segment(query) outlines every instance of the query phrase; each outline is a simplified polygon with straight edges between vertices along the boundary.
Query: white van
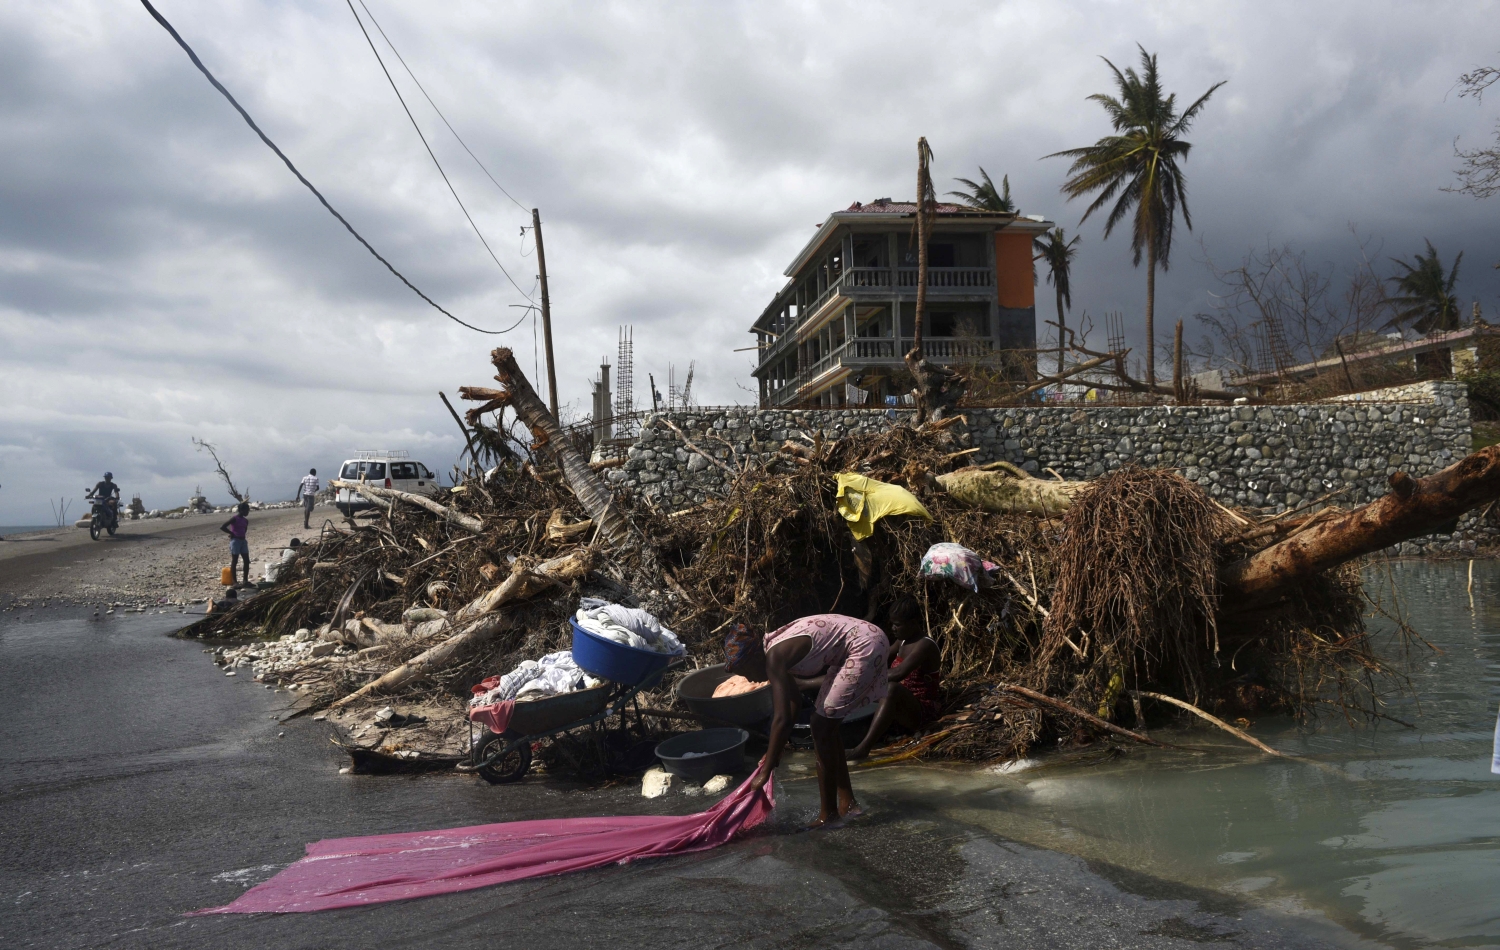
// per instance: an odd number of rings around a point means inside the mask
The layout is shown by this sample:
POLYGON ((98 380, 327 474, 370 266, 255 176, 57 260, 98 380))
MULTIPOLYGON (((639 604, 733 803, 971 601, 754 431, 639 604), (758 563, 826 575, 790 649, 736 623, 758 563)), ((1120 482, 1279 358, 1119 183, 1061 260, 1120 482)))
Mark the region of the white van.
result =
MULTIPOLYGON (((436 476, 422 462, 410 459, 408 452, 397 450, 361 452, 358 458, 344 461, 338 478, 352 482, 364 480, 374 486, 420 494, 432 495, 438 486, 436 476)), ((346 515, 376 506, 356 491, 341 487, 336 494, 335 503, 340 512, 346 515)))

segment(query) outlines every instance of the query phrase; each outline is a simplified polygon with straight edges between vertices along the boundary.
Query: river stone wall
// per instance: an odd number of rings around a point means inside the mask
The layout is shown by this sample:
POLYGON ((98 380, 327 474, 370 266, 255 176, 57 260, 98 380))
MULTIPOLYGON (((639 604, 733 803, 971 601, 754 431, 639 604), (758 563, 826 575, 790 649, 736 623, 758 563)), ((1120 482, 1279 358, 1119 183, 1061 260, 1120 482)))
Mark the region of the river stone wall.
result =
MULTIPOLYGON (((969 426, 957 426, 961 445, 980 448, 972 458, 977 464, 1004 459, 1045 477, 1048 469, 1068 479, 1088 479, 1126 464, 1175 469, 1220 501, 1279 512, 1339 490, 1339 505, 1363 504, 1386 493, 1388 476, 1399 469, 1419 477, 1442 469, 1470 452, 1472 438, 1466 389, 1459 383, 1436 381, 1305 405, 1212 407, 1041 407, 965 410, 969 426)), ((767 410, 734 408, 673 411, 669 418, 701 448, 730 465, 745 457, 770 458, 785 439, 876 431, 911 417, 911 410, 863 409, 767 410)), ((613 481, 672 511, 697 503, 724 489, 725 472, 685 446, 680 438, 655 415, 647 418, 624 466, 607 471, 613 481)), ((1500 536, 1500 530, 1483 526, 1472 513, 1460 521, 1457 532, 1404 542, 1399 552, 1469 551, 1500 536)))

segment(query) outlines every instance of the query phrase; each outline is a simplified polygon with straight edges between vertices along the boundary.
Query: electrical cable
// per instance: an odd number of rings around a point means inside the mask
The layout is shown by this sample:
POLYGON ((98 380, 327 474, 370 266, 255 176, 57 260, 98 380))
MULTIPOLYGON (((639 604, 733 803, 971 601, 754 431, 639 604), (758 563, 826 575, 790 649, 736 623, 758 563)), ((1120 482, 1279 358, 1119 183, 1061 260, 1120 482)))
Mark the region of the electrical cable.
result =
POLYGON ((494 177, 458 134, 432 99, 386 34, 363 0, 360 0, 360 4, 398 60, 432 107, 442 120, 454 137, 492 182, 498 190, 514 203, 524 213, 529 214, 529 210, 509 193, 494 177))
POLYGON ((499 260, 467 210, 416 121, 383 61, 357 12, 350 1, 346 1, 379 65, 433 162, 468 222, 493 260, 515 289, 529 301, 533 299, 516 282, 499 260))
POLYGON ((192 49, 165 18, 160 14, 148 0, 141 0, 148 13, 166 30, 189 57, 193 64, 228 101, 257 135, 283 162, 294 175, 345 228, 378 260, 405 285, 431 306, 454 322, 482 334, 497 335, 505 331, 486 330, 472 325, 450 313, 420 290, 375 249, 328 201, 254 121, 248 113, 206 67, 192 49))

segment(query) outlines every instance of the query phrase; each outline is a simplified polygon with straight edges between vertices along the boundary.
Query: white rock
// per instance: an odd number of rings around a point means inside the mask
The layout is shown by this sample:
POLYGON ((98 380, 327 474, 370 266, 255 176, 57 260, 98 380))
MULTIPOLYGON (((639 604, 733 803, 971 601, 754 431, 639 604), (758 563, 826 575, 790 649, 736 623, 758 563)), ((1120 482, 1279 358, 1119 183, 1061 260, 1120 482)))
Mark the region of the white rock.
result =
POLYGON ((337 644, 327 641, 323 641, 312 644, 309 652, 312 657, 321 657, 333 654, 337 648, 337 644))
POLYGON ((732 776, 725 774, 721 774, 714 776, 703 785, 703 792, 710 794, 718 794, 728 789, 732 780, 732 776))
POLYGON ((307 642, 313 640, 315 637, 314 633, 308 628, 300 628, 292 635, 295 642, 307 642))
POLYGON ((675 777, 659 768, 654 768, 647 771, 643 777, 642 796, 648 798, 662 797, 672 787, 675 777))

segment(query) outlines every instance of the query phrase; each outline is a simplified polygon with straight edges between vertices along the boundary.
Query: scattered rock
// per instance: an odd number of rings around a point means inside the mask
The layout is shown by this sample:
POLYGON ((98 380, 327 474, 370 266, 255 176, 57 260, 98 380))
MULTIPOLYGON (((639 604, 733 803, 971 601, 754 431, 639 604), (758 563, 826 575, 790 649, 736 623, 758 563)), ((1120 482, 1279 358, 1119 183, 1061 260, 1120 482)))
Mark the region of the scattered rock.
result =
POLYGON ((659 768, 653 768, 644 773, 641 796, 649 799, 653 799, 666 794, 673 785, 675 777, 659 768))
POLYGON ((723 792, 728 789, 732 780, 732 776, 725 774, 722 774, 714 776, 703 785, 703 792, 710 794, 718 794, 723 792))

